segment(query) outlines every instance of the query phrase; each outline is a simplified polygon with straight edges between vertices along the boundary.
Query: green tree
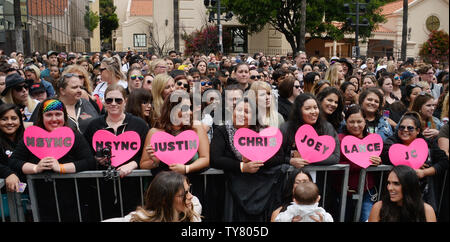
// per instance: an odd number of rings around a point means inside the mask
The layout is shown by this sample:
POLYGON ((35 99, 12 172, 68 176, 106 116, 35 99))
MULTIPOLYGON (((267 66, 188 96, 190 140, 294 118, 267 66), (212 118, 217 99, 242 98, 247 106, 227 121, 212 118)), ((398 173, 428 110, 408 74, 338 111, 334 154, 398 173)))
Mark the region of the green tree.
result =
POLYGON ((95 12, 91 11, 87 5, 86 8, 86 12, 84 16, 84 20, 85 26, 91 33, 97 27, 100 20, 100 19, 99 15, 95 12))
POLYGON ((449 34, 441 30, 437 31, 432 31, 429 35, 428 39, 421 47, 419 54, 425 62, 430 63, 435 60, 440 60, 438 61, 444 62, 448 61, 449 55, 449 34))
MULTIPOLYGON (((249 33, 255 33, 261 31, 267 23, 269 24, 284 35, 291 46, 293 53, 302 50, 300 47, 304 48, 301 42, 305 40, 305 36, 300 34, 302 21, 301 6, 302 0, 281 0, 277 1, 267 0, 254 0, 250 1, 244 0, 222 0, 224 6, 235 14, 240 22, 248 27, 249 33)), ((346 33, 354 33, 354 28, 345 22, 348 16, 344 12, 343 4, 352 2, 349 0, 316 0, 312 1, 306 1, 305 31, 312 36, 307 41, 315 38, 341 40, 346 33), (334 21, 346 23, 338 27, 332 23, 334 21)), ((392 2, 392 0, 371 0, 367 6, 366 13, 361 15, 361 19, 366 17, 369 21, 370 27, 360 27, 359 36, 364 39, 367 39, 377 24, 386 20, 381 15, 380 5, 381 6, 388 2, 392 2)))
POLYGON ((100 29, 101 39, 105 41, 106 42, 110 43, 112 34, 112 31, 116 30, 119 26, 119 20, 117 14, 115 13, 116 7, 114 5, 112 0, 100 0, 99 4, 100 6, 100 29))

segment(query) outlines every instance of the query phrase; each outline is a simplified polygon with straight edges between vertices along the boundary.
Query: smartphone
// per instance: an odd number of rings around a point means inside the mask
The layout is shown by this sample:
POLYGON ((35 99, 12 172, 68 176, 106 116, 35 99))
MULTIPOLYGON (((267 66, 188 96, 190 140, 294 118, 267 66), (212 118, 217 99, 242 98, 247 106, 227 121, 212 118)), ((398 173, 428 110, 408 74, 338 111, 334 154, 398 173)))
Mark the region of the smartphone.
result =
POLYGON ((428 120, 426 128, 431 128, 431 122, 429 121, 428 120))
POLYGON ((388 110, 384 110, 383 113, 383 117, 388 118, 389 118, 390 114, 390 111, 388 110))

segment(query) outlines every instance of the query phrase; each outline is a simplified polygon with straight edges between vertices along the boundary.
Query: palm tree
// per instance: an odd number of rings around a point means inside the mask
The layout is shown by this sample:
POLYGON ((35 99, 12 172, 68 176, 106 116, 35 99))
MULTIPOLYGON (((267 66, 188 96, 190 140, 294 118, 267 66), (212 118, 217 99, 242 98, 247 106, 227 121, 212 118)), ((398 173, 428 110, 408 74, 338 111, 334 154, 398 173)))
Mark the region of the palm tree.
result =
POLYGON ((305 40, 306 30, 305 31, 306 23, 306 0, 301 0, 301 16, 300 35, 300 42, 298 48, 299 50, 304 51, 306 50, 305 44, 305 40))
POLYGON ((401 59, 404 61, 406 61, 407 55, 407 31, 408 25, 407 27, 408 19, 408 0, 403 0, 403 19, 402 34, 401 53, 401 59))

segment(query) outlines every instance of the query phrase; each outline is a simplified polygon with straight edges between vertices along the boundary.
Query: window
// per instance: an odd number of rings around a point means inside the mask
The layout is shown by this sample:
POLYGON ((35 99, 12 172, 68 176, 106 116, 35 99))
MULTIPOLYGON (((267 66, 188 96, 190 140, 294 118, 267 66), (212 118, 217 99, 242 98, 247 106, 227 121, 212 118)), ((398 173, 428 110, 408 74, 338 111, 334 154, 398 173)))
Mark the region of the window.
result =
POLYGON ((240 26, 226 26, 224 32, 227 31, 231 36, 231 43, 226 43, 224 37, 224 50, 228 50, 230 52, 235 53, 239 53, 241 52, 246 53, 248 50, 247 46, 248 42, 247 38, 248 34, 247 28, 240 26))
POLYGON ((134 47, 145 47, 147 46, 146 35, 147 34, 135 34, 134 33, 133 38, 134 47))

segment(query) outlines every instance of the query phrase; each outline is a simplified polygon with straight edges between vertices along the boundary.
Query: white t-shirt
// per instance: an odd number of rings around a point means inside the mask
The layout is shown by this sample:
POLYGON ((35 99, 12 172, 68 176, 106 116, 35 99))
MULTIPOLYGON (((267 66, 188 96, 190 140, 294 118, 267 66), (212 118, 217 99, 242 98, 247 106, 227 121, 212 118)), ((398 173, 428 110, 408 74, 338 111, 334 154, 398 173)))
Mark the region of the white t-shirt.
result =
POLYGON ((318 202, 312 205, 300 205, 293 202, 287 207, 286 211, 282 212, 279 213, 275 220, 275 222, 292 222, 292 218, 296 216, 300 216, 302 219, 298 222, 315 222, 314 220, 309 217, 313 216, 319 219, 317 213, 321 214, 323 217, 323 222, 333 222, 333 217, 322 208, 318 206, 318 202))
MULTIPOLYGON (((96 87, 93 92, 93 95, 95 95, 97 94, 100 98, 103 103, 104 99, 104 94, 108 86, 108 83, 106 82, 100 82, 96 87)), ((127 82, 123 80, 119 80, 118 83, 120 85, 126 89, 128 85, 128 83, 127 82)))

